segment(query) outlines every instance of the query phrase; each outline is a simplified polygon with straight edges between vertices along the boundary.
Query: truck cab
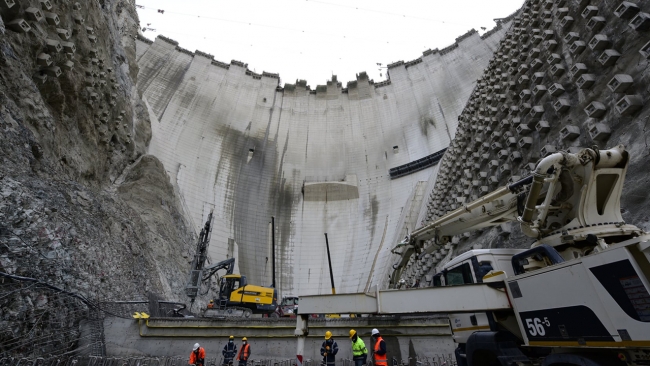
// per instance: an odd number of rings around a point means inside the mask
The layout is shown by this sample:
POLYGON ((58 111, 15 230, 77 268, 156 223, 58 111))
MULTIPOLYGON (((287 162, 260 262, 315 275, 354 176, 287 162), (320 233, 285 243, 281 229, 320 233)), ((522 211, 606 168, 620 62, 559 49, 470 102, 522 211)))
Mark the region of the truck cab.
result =
MULTIPOLYGON (((483 279, 487 274, 502 271, 508 276, 515 276, 512 264, 512 256, 527 251, 524 249, 479 249, 466 252, 458 256, 443 266, 441 271, 433 276, 433 287, 466 285, 479 283, 483 283, 483 279)), ((472 333, 483 330, 491 330, 489 313, 453 313, 448 315, 454 343, 465 344, 472 333)))

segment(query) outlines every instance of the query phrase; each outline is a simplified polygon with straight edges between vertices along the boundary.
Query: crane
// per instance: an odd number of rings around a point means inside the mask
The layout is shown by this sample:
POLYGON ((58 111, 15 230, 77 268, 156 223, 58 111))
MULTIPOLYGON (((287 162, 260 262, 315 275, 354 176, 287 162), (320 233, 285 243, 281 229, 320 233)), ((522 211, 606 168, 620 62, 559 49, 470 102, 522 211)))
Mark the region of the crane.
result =
POLYGON ((422 255, 431 249, 448 243, 453 235, 506 222, 518 222, 524 234, 535 240, 529 249, 486 249, 469 251, 446 263, 434 277, 433 287, 402 290, 392 289, 369 293, 300 297, 300 312, 295 333, 298 338, 298 362, 304 349, 304 337, 308 332, 307 314, 327 312, 385 314, 448 313, 459 366, 532 364, 551 365, 646 365, 650 363, 650 234, 623 221, 620 210, 620 199, 630 156, 620 144, 608 150, 584 149, 576 153, 560 152, 549 155, 538 162, 530 177, 496 190, 414 231, 392 250, 402 257, 394 269, 393 278, 400 277, 405 258, 422 255))

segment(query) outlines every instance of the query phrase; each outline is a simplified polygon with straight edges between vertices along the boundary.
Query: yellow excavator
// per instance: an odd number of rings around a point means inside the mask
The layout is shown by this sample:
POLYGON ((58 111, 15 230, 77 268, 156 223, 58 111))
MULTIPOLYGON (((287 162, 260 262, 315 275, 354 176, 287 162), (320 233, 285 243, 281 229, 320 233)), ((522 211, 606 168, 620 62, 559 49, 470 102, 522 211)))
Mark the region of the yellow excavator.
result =
POLYGON ((193 305, 197 296, 206 294, 210 291, 212 278, 216 276, 219 287, 219 293, 216 299, 212 301, 204 313, 205 317, 249 317, 253 314, 270 314, 276 311, 277 305, 277 290, 271 287, 265 287, 248 284, 246 276, 239 274, 233 274, 235 258, 230 258, 212 265, 204 266, 207 259, 207 248, 210 238, 212 215, 212 211, 200 234, 189 280, 185 290, 193 305), (226 270, 225 275, 219 277, 217 271, 226 270))

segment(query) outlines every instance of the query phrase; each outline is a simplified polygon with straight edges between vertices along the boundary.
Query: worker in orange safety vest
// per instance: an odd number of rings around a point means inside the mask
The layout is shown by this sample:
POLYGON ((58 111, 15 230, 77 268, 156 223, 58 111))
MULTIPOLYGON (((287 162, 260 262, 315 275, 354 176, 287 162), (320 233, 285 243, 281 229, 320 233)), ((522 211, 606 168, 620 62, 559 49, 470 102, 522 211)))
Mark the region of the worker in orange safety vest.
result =
POLYGON ((195 343, 193 349, 193 350, 190 355, 189 362, 192 365, 203 366, 205 361, 205 351, 203 347, 200 347, 199 343, 195 343))
POLYGON ((247 343, 247 338, 243 336, 242 341, 242 345, 238 353, 236 358, 239 362, 239 366, 246 366, 246 365, 251 353, 250 348, 250 344, 247 343))
POLYGON ((376 328, 371 330, 371 335, 373 339, 375 339, 374 349, 373 350, 373 354, 375 362, 375 366, 387 366, 387 356, 386 352, 387 352, 386 344, 379 332, 376 328))

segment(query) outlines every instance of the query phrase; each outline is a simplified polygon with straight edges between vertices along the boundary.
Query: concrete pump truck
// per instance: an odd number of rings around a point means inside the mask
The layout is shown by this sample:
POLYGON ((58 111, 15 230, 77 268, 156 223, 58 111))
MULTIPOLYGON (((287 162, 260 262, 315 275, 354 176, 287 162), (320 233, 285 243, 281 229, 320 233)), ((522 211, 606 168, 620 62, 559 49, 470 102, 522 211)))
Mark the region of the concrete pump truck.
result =
POLYGON ((535 240, 528 250, 485 249, 466 252, 441 266, 432 280, 433 287, 402 290, 377 290, 371 293, 300 297, 300 315, 295 333, 298 338, 298 362, 300 362, 308 327, 306 314, 326 312, 384 314, 448 314, 454 340, 458 365, 555 365, 650 365, 650 234, 622 220, 620 201, 629 156, 622 145, 608 150, 584 149, 577 153, 559 152, 543 158, 529 177, 494 191, 445 215, 418 229, 392 250, 402 256, 391 278, 401 279, 405 265, 450 244, 454 235, 507 222, 519 222, 523 233, 535 240))

